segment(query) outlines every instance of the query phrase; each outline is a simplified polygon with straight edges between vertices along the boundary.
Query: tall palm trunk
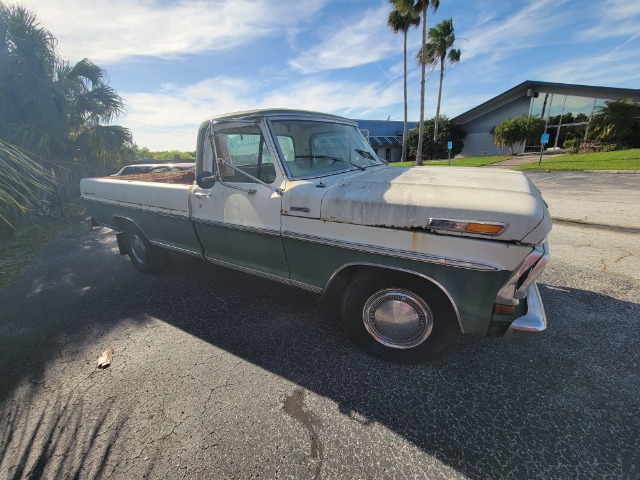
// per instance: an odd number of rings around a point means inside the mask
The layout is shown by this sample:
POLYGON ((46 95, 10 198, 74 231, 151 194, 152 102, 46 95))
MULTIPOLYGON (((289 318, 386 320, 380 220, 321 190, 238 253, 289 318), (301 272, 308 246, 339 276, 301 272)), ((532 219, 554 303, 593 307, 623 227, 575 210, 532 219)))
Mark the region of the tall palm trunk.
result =
POLYGON ((407 161, 407 146, 408 124, 408 113, 407 78, 407 35, 408 31, 406 29, 404 32, 404 115, 403 134, 402 147, 401 162, 407 161))
POLYGON ((441 57, 440 62, 440 69, 439 88, 437 106, 434 128, 434 142, 437 141, 438 130, 439 122, 439 118, 441 103, 441 98, 442 88, 444 73, 444 57, 441 57))
MULTIPOLYGON (((422 156, 422 148, 424 128, 424 104, 425 92, 426 70, 426 63, 421 61, 421 83, 420 106, 420 116, 419 131, 416 161, 416 165, 423 165, 422 156)), ((426 6, 422 12, 422 59, 426 58, 426 6)))

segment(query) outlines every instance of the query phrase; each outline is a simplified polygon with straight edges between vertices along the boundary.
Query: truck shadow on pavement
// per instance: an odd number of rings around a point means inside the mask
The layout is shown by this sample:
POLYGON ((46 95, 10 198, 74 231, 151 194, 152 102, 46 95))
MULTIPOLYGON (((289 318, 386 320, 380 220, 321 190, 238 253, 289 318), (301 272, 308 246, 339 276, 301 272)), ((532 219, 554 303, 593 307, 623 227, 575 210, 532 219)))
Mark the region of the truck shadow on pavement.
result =
MULTIPOLYGON (((18 285, 0 292, 0 301, 10 306, 0 316, 0 404, 2 416, 0 475, 10 473, 16 478, 39 472, 72 478, 80 471, 96 476, 115 470, 129 452, 140 464, 135 476, 151 472, 157 455, 166 454, 167 439, 178 431, 175 425, 154 433, 154 439, 130 440, 136 426, 126 426, 133 400, 121 401, 114 410, 110 396, 117 396, 108 374, 92 379, 95 358, 85 352, 85 347, 102 339, 109 341, 113 331, 127 324, 145 325, 156 319, 332 401, 339 413, 364 427, 376 424, 385 427, 460 474, 472 478, 534 478, 603 477, 630 478, 639 475, 639 452, 628 448, 640 439, 637 366, 639 359, 638 339, 627 334, 640 314, 640 305, 585 290, 540 286, 550 324, 549 331, 528 346, 510 346, 497 339, 461 336, 454 349, 432 363, 415 366, 397 365, 377 360, 356 349, 327 314, 317 307, 317 295, 176 255, 168 272, 151 277, 134 271, 127 259, 113 254, 114 240, 106 231, 91 235, 77 231, 65 240, 73 247, 60 251, 60 242, 44 249, 42 260, 18 285), (28 408, 30 397, 42 396, 43 392, 51 397, 34 411, 28 408), (64 467, 46 462, 61 455, 77 459, 64 467), (65 380, 64 367, 83 364, 79 372, 65 380), (616 327, 607 326, 608 312, 616 312, 616 327), (91 448, 99 438, 100 449, 91 448)), ((167 408, 165 400, 136 400, 167 408)), ((216 369, 217 358, 205 358, 208 369, 216 369)), ((325 442, 321 426, 316 431, 320 442, 325 442)))

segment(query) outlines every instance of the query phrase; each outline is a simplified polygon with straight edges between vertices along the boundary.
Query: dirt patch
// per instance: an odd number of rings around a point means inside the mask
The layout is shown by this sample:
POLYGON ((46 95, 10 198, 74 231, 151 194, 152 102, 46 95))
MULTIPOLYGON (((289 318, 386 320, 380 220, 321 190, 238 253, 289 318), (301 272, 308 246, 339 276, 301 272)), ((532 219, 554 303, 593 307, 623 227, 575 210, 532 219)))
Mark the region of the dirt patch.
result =
POLYGON ((33 256, 39 251, 42 246, 56 238, 62 232, 71 226, 82 221, 86 212, 79 199, 76 203, 63 206, 61 212, 57 207, 49 217, 40 217, 32 213, 25 220, 25 226, 20 230, 12 232, 0 232, 0 288, 8 286, 28 268, 32 263, 33 256))

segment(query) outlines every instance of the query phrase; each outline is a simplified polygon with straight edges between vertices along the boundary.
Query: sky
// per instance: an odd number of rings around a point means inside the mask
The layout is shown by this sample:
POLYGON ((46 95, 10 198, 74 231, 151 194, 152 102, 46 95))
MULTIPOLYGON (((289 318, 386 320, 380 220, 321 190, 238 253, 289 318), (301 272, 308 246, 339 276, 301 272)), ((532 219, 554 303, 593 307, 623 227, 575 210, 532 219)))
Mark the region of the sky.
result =
MULTIPOLYGON (((6 4, 19 3, 37 15, 37 20, 57 38, 59 55, 72 64, 86 57, 107 71, 110 84, 124 99, 128 111, 112 123, 130 128, 136 145, 154 150, 194 151, 199 122, 214 115, 258 108, 290 108, 320 111, 358 119, 403 120, 403 56, 402 34, 394 35, 386 24, 391 7, 388 0, 113 0, 90 2, 83 0, 2 0, 6 4)), ((640 88, 640 0, 441 0, 437 13, 428 12, 427 28, 452 17, 461 61, 445 70, 441 112, 452 118, 526 80, 631 88, 640 88)), ((408 76, 409 120, 419 121, 420 71, 413 55, 420 49, 420 28, 408 32, 408 76)), ((426 87, 425 117, 435 116, 439 71, 429 72, 426 87)))

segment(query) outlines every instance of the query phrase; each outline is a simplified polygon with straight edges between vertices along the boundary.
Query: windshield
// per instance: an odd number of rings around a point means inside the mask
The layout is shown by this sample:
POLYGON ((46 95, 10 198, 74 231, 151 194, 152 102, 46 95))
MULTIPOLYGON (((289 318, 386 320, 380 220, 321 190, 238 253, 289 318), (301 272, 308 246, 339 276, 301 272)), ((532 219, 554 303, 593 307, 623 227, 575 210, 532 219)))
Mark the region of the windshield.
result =
POLYGON ((305 178, 322 176, 355 169, 363 170, 369 167, 385 164, 375 153, 357 128, 351 125, 316 121, 294 120, 273 120, 272 125, 287 168, 292 178, 305 178))

